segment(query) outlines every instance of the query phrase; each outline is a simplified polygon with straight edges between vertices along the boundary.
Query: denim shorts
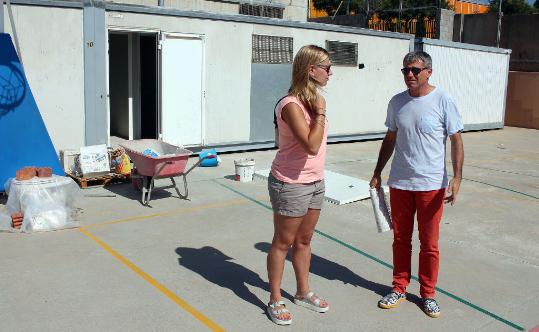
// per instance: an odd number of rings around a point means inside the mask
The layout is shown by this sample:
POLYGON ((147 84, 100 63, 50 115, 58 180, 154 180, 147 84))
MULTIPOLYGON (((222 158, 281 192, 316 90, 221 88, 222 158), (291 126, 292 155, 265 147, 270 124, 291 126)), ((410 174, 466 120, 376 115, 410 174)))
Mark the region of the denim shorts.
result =
POLYGON ((321 209, 324 201, 325 188, 325 184, 324 180, 317 181, 303 184, 293 183, 288 183, 278 180, 270 173, 268 180, 268 189, 273 211, 283 216, 296 217, 300 217, 306 215, 308 209, 321 209))

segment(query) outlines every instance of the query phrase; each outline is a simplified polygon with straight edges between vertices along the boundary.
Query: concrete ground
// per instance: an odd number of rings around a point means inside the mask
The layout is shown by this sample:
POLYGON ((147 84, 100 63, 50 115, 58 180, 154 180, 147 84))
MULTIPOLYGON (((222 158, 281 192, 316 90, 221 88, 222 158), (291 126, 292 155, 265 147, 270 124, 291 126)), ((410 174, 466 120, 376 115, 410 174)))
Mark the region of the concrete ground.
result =
MULTIPOLYGON (((155 191, 149 207, 141 206, 139 195, 128 183, 84 190, 78 217, 80 228, 35 234, 0 233, 1 270, 0 277, 0 331, 193 331, 216 330, 243 331, 507 331, 530 330, 539 324, 539 131, 507 127, 502 130, 467 133, 463 135, 466 153, 463 182, 457 204, 446 208, 441 225, 441 261, 437 297, 443 313, 439 319, 430 319, 419 308, 417 279, 412 280, 406 302, 391 311, 377 308, 378 299, 390 290, 392 256, 391 251, 392 233, 377 233, 369 199, 339 206, 326 202, 312 244, 311 288, 330 302, 329 313, 318 314, 289 302, 295 291, 295 281, 291 263, 287 260, 282 287, 294 319, 291 327, 278 327, 266 317, 265 306, 269 297, 265 262, 272 235, 272 216, 265 182, 260 180, 244 183, 234 181, 234 160, 243 157, 255 158, 257 170, 269 167, 276 150, 222 154, 222 165, 214 168, 198 168, 188 175, 189 200, 181 200, 173 190, 155 191)), ((343 174, 369 180, 375 164, 381 140, 362 142, 333 144, 328 147, 327 169, 343 174)), ((413 274, 417 275, 418 241, 414 235, 413 274)), ((383 172, 386 179, 389 167, 383 172)))

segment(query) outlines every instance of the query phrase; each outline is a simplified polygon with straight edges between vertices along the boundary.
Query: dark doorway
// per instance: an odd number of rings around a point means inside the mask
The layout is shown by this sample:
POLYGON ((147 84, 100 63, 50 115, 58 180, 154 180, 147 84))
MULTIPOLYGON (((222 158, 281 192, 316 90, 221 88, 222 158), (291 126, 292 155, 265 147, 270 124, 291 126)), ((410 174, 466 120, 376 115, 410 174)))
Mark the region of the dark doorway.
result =
POLYGON ((129 139, 129 122, 126 120, 129 116, 129 72, 128 61, 129 43, 127 34, 121 34, 111 33, 109 36, 109 85, 110 107, 110 116, 109 120, 110 126, 110 135, 119 137, 125 139, 129 139))
POLYGON ((157 33, 128 32, 117 31, 109 33, 109 69, 110 137, 115 141, 115 137, 122 139, 139 139, 144 138, 157 139, 159 130, 158 119, 158 68, 157 33))
POLYGON ((141 121, 141 138, 157 139, 158 135, 158 110, 157 87, 157 34, 140 34, 140 90, 141 102, 140 100, 141 121))

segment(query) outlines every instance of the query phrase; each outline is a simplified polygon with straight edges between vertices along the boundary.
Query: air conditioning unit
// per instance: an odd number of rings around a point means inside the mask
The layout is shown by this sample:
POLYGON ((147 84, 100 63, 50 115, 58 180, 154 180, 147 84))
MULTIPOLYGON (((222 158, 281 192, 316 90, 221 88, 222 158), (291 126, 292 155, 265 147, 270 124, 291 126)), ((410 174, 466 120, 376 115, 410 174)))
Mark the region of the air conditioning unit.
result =
POLYGON ((64 150, 60 150, 60 160, 63 168, 65 172, 77 176, 81 175, 80 164, 77 159, 79 159, 80 155, 80 150, 74 150, 66 149, 64 150))

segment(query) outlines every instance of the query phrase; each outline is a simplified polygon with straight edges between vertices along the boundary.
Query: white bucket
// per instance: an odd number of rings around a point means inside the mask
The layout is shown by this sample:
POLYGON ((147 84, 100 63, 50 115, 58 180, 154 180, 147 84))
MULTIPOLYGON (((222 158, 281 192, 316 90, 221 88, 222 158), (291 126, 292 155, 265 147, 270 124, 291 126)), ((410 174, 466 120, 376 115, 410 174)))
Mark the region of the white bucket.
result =
POLYGON ((249 182, 253 180, 254 169, 255 163, 254 159, 240 159, 234 161, 235 167, 235 177, 236 181, 245 182, 249 182))

